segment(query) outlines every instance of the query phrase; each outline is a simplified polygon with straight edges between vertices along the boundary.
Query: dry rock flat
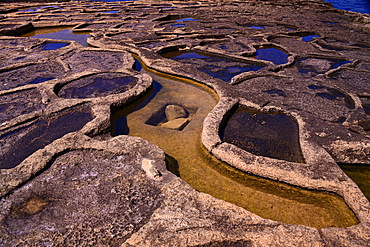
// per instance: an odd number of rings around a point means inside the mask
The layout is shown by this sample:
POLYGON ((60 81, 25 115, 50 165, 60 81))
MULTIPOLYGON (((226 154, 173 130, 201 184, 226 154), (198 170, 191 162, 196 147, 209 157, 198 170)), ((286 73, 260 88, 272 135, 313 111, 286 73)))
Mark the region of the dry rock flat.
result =
MULTIPOLYGON (((336 9, 322 0, 228 1, 158 1, 140 0, 115 2, 79 1, 2 3, 0 7, 0 246, 290 246, 370 246, 370 207, 369 176, 357 185, 338 165, 362 167, 369 173, 370 153, 370 16, 336 9), (128 135, 114 135, 113 114, 156 88, 156 83, 146 71, 200 84, 219 101, 205 118, 199 139, 209 154, 241 171, 303 189, 326 192, 339 196, 354 217, 336 225, 289 224, 261 217, 241 207, 196 190, 180 177, 169 171, 169 157, 161 148, 142 138, 128 135), (225 141, 224 127, 236 111, 256 120, 262 114, 284 118, 292 125, 282 124, 278 132, 289 133, 288 140, 273 144, 280 147, 278 151, 267 153, 248 147, 256 144, 243 141, 225 141)), ((177 101, 166 104, 174 109, 155 124, 164 131, 184 131, 196 121, 196 108, 179 106, 177 101)), ((253 130, 259 139, 274 140, 276 132, 266 132, 261 126, 270 124, 264 120, 258 120, 253 130)), ((244 132, 248 124, 232 125, 231 133, 244 132)))

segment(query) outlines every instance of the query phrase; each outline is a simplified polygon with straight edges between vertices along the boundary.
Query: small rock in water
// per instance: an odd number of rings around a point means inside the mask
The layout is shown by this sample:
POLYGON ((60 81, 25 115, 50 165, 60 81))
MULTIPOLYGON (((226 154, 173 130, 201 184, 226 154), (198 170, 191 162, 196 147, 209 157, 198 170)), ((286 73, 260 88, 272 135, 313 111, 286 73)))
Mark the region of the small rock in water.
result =
POLYGON ((169 121, 180 118, 184 118, 188 117, 188 112, 182 107, 178 105, 168 105, 167 107, 166 105, 165 113, 167 121, 169 121))
POLYGON ((166 128, 176 130, 182 130, 190 121, 190 119, 188 118, 179 118, 172 120, 162 124, 159 126, 166 128))

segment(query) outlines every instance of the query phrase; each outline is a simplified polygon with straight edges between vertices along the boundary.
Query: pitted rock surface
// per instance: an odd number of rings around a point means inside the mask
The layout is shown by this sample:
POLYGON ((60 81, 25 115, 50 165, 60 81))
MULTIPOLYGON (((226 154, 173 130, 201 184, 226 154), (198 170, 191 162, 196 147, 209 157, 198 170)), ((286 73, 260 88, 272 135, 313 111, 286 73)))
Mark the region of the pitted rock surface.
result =
POLYGON ((355 183, 344 174, 336 163, 370 165, 370 110, 370 44, 368 40, 370 29, 370 16, 338 10, 321 0, 267 1, 173 1, 157 2, 141 0, 125 2, 73 2, 13 3, 0 5, 0 143, 2 162, 0 172, 0 245, 8 246, 27 245, 100 246, 268 246, 366 246, 370 241, 370 203, 355 183), (340 195, 358 218, 359 224, 350 227, 317 229, 300 225, 291 225, 261 218, 246 210, 195 190, 182 180, 166 170, 163 151, 143 139, 126 136, 108 137, 111 112, 134 101, 150 87, 152 80, 149 75, 133 70, 135 61, 131 53, 137 55, 150 70, 181 77, 205 84, 215 91, 221 101, 204 121, 202 141, 207 150, 218 158, 243 171, 304 188, 327 191, 340 195), (221 140, 219 135, 220 127, 227 115, 239 105, 266 113, 277 111, 285 113, 298 121, 300 144, 305 163, 295 163, 252 154, 221 140), (67 29, 91 35, 87 40, 91 47, 86 47, 75 41, 20 37, 24 33, 54 27, 53 32, 67 29), (258 50, 273 47, 284 53, 283 63, 258 55, 258 50), (69 118, 67 126, 57 120, 68 111, 73 116, 86 106, 88 118, 81 122, 69 118), (140 168, 144 159, 149 160, 158 176, 154 179, 140 168), (133 80, 127 86, 114 79, 112 74, 123 74, 133 80), (56 136, 41 131, 56 127, 56 136), (28 147, 28 136, 32 143, 43 143, 28 147), (44 143, 45 136, 54 137, 44 143))
POLYGON ((45 108, 45 103, 42 102, 42 98, 40 92, 36 89, 31 89, 27 90, 11 93, 0 96, 1 101, 0 106, 1 112, 5 112, 8 114, 1 114, 0 119, 1 123, 5 123, 5 122, 14 118, 20 115, 27 114, 37 110, 41 110, 45 108))
POLYGON ((135 164, 133 157, 129 157, 135 153, 120 155, 116 155, 107 151, 75 150, 59 156, 43 174, 34 179, 26 186, 1 203, 4 210, 1 217, 2 231, 1 243, 10 246, 15 246, 24 242, 31 245, 60 244, 67 246, 84 246, 98 244, 113 246, 119 246, 148 221, 153 212, 161 203, 160 190, 154 181, 148 180, 143 170, 135 164))

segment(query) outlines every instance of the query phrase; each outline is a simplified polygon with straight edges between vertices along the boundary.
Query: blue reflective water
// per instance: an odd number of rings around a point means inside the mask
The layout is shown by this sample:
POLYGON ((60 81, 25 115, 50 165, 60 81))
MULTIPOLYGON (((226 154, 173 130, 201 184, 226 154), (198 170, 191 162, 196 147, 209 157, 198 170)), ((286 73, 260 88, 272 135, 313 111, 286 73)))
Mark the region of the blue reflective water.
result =
POLYGON ((351 63, 351 61, 339 60, 333 60, 332 67, 333 69, 337 68, 342 65, 346 64, 351 63))
POLYGON ((308 36, 304 36, 303 35, 302 40, 306 42, 311 41, 312 41, 313 38, 318 37, 320 36, 316 35, 306 35, 308 36))
POLYGON ((187 18, 183 18, 181 19, 175 20, 175 22, 179 22, 190 21, 198 21, 201 19, 187 18))
POLYGON ((140 62, 135 57, 134 60, 135 61, 133 67, 133 69, 139 72, 141 71, 143 67, 142 66, 140 62))
POLYGON ((130 105, 115 113, 116 116, 121 116, 113 120, 112 129, 112 133, 114 136, 121 135, 128 135, 129 133, 129 128, 127 122, 127 115, 128 115, 133 112, 139 110, 148 104, 156 95, 163 87, 160 83, 154 80, 152 86, 148 92, 130 105))
POLYGON ((69 43, 50 43, 46 44, 40 47, 44 50, 56 50, 69 45, 69 43))
POLYGON ((47 78, 37 77, 36 79, 29 83, 32 84, 37 84, 47 81, 54 79, 55 78, 47 78))
POLYGON ((37 38, 42 38, 55 39, 62 40, 75 41, 86 47, 88 47, 87 39, 90 37, 90 34, 78 34, 78 32, 74 32, 71 30, 62 30, 62 31, 47 33, 41 34, 37 34, 30 37, 37 38))
POLYGON ((252 71, 256 71, 264 67, 263 65, 259 64, 247 63, 247 62, 230 59, 225 57, 213 56, 209 54, 187 51, 176 51, 162 54, 164 57, 172 59, 176 61, 185 63, 197 68, 198 70, 207 74, 215 78, 218 78, 226 82, 230 82, 233 77, 244 72, 252 71))
POLYGON ((274 48, 270 48, 272 47, 268 48, 257 49, 256 54, 256 58, 260 60, 269 61, 270 61, 277 65, 284 64, 288 62, 288 54, 285 52, 281 50, 274 48))
POLYGON ((370 0, 324 0, 327 2, 332 3, 335 8, 344 10, 370 14, 370 0))
POLYGON ((264 27, 260 26, 249 26, 250 28, 257 29, 262 29, 260 30, 265 29, 264 27))
POLYGON ((119 11, 117 10, 112 10, 114 11, 110 11, 102 12, 103 13, 119 13, 119 11))
MULTIPOLYGON (((324 73, 324 71, 320 71, 320 69, 321 68, 317 67, 319 70, 317 70, 315 65, 309 65, 307 66, 300 64, 304 61, 308 59, 309 58, 303 58, 299 60, 296 65, 300 73, 304 73, 303 74, 311 72, 313 74, 320 74, 324 73)), ((342 65, 346 64, 351 63, 351 61, 345 60, 327 59, 320 59, 323 60, 328 60, 330 63, 330 69, 335 69, 342 65)), ((315 88, 310 88, 313 89, 317 89, 315 88)))
POLYGON ((313 90, 323 89, 326 87, 314 85, 310 85, 307 87, 313 90))
POLYGON ((192 59, 192 58, 199 59, 207 59, 210 57, 208 56, 202 55, 198 53, 194 52, 183 52, 185 53, 180 53, 180 55, 178 55, 174 58, 175 60, 192 59))

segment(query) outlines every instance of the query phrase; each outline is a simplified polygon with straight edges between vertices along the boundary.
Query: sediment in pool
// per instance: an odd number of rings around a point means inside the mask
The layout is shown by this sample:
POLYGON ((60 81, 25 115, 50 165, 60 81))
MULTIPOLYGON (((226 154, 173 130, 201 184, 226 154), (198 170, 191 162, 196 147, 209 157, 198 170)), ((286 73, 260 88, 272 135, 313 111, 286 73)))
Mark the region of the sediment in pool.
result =
POLYGON ((51 115, 51 116, 45 118, 41 118, 34 122, 26 126, 21 127, 15 130, 5 131, 0 132, 0 143, 2 144, 0 154, 0 169, 8 169, 13 168, 20 164, 22 161, 35 152, 68 133, 78 131, 88 122, 93 119, 90 107, 86 105, 87 106, 76 106, 51 115))
POLYGON ((339 165, 344 172, 358 185, 366 197, 370 200, 370 165, 368 164, 347 164, 341 163, 343 164, 339 164, 339 165))
POLYGON ((103 73, 94 75, 81 78, 71 82, 61 87, 57 92, 58 96, 64 98, 87 98, 98 97, 121 93, 126 91, 133 87, 136 84, 137 80, 135 77, 124 73, 103 73))
POLYGON ((226 142, 233 144, 253 154, 273 158, 300 163, 304 163, 304 159, 300 148, 298 124, 293 119, 293 118, 281 112, 273 112, 265 113, 252 109, 240 105, 226 121, 225 125, 221 130, 221 139, 226 142))
POLYGON ((217 104, 217 100, 205 89, 181 82, 165 79, 151 73, 156 83, 156 88, 142 98, 120 110, 113 112, 111 119, 112 135, 125 134, 141 137, 159 146, 166 154, 167 168, 187 182, 195 189, 244 208, 262 217, 292 224, 300 224, 320 228, 333 226, 338 227, 345 227, 359 223, 355 216, 345 203, 341 197, 328 193, 311 191, 265 179, 249 175, 231 167, 212 156, 202 146, 200 138, 204 118, 213 108, 217 104), (150 117, 166 104, 177 104, 187 109, 195 110, 188 125, 182 130, 174 130, 152 125, 145 124, 150 117), (144 98, 148 96, 152 97, 150 101, 144 98))

